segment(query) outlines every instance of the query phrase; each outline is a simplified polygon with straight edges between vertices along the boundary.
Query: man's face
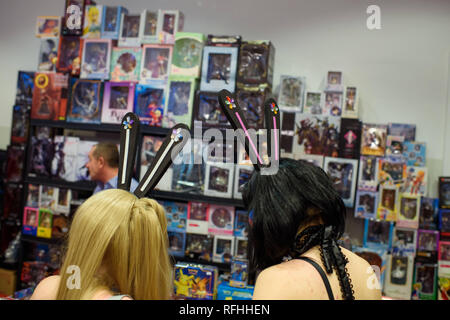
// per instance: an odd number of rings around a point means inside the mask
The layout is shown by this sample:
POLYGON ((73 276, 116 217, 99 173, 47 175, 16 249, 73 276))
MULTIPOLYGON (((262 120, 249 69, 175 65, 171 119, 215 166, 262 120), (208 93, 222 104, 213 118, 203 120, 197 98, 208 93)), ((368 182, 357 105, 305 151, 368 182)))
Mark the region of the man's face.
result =
POLYGON ((95 150, 96 146, 92 147, 88 155, 89 160, 87 164, 86 163, 86 167, 88 170, 92 181, 98 181, 100 177, 100 173, 103 167, 101 161, 98 161, 101 159, 97 159, 93 154, 95 150))

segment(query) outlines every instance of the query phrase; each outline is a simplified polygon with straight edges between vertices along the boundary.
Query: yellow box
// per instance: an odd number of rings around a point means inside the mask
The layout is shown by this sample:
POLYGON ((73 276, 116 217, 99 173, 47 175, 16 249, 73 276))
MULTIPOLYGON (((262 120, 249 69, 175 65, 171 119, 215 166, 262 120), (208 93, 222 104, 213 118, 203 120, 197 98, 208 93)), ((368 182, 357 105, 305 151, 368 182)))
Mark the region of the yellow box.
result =
POLYGON ((16 271, 3 269, 0 268, 0 295, 12 296, 16 290, 16 271))

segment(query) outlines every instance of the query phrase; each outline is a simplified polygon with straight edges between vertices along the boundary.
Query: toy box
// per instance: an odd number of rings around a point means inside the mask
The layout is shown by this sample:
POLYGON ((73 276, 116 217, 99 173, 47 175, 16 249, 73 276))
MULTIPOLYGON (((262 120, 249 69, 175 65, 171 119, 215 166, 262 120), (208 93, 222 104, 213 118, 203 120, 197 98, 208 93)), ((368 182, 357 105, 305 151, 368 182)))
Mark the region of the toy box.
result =
POLYGON ((401 157, 403 156, 404 148, 404 136, 398 136, 388 135, 387 137, 385 153, 386 157, 401 157))
POLYGON ((21 145, 10 145, 7 147, 6 158, 6 167, 4 173, 4 178, 6 182, 15 182, 19 183, 23 181, 24 173, 24 162, 25 158, 26 150, 25 146, 21 145))
POLYGON ((59 38, 44 38, 46 39, 41 39, 40 50, 38 61, 38 66, 37 70, 40 72, 56 72, 56 65, 58 57, 59 38))
POLYGON ((212 196, 226 198, 232 198, 233 192, 234 167, 234 163, 226 163, 212 162, 208 161, 206 165, 205 180, 205 194, 212 196))
POLYGON ((168 44, 175 44, 175 36, 177 32, 182 32, 184 27, 184 14, 178 10, 165 10, 159 9, 158 14, 158 24, 157 29, 159 32, 159 43, 168 44))
POLYGON ((411 195, 403 193, 400 193, 399 198, 399 205, 397 215, 397 226, 406 228, 417 229, 419 226, 420 202, 420 196, 416 195, 411 195))
POLYGON ((211 204, 209 210, 209 222, 208 233, 216 235, 233 235, 235 208, 230 206, 226 206, 218 205, 211 204))
POLYGON ((439 244, 438 268, 438 274, 441 278, 442 277, 450 278, 450 241, 440 241, 439 244))
POLYGON ((270 41, 244 41, 241 45, 238 65, 237 80, 237 86, 268 84, 269 87, 272 87, 273 79, 273 73, 275 53, 275 48, 270 41))
POLYGON ((193 138, 189 140, 184 147, 181 153, 174 159, 173 164, 172 190, 178 192, 197 194, 203 194, 205 189, 205 170, 206 164, 203 159, 205 144, 202 139, 193 138))
POLYGON ((326 86, 324 91, 329 92, 342 92, 343 90, 343 76, 342 72, 338 71, 329 71, 327 75, 327 77, 326 86))
POLYGON ((39 211, 39 220, 37 230, 37 237, 47 238, 51 238, 52 230, 52 223, 53 215, 51 210, 40 208, 39 211))
POLYGON ((17 278, 15 270, 0 269, 0 294, 7 296, 12 296, 14 293, 16 289, 16 278, 17 278))
POLYGON ((135 89, 135 83, 131 82, 106 82, 105 84, 101 117, 101 123, 120 123, 127 112, 133 112, 134 93, 135 89))
POLYGON ((141 14, 122 14, 121 17, 121 31, 120 31, 118 44, 122 47, 140 47, 140 39, 139 34, 140 28, 141 14))
POLYGON ((87 4, 91 4, 91 0, 65 0, 65 10, 64 15, 62 21, 62 34, 65 36, 81 36, 83 33, 83 27, 85 11, 85 7, 87 4))
POLYGON ((219 284, 218 289, 217 300, 252 300, 254 288, 253 286, 247 286, 244 288, 238 288, 230 286, 227 282, 223 282, 219 284))
POLYGON ((208 234, 209 209, 210 205, 208 203, 196 202, 188 202, 188 217, 186 231, 190 233, 195 233, 208 234))
POLYGON ((40 38, 53 37, 58 37, 60 36, 61 22, 61 17, 57 16, 39 16, 37 17, 36 28, 36 37, 40 38))
POLYGON ((185 232, 172 231, 168 231, 169 245, 169 254, 170 254, 176 257, 184 257, 185 253, 186 236, 185 232))
POLYGON ((246 182, 247 183, 250 179, 251 175, 253 174, 254 168, 253 166, 247 165, 236 165, 235 168, 234 186, 233 193, 233 198, 238 199, 242 199, 242 188, 246 182))
POLYGON ((257 130, 265 128, 264 117, 264 103, 269 97, 271 93, 270 89, 267 87, 261 87, 258 86, 254 87, 237 88, 235 96, 237 101, 243 112, 245 117, 246 117, 249 129, 253 129, 257 130))
POLYGON ((387 133, 387 126, 383 124, 375 124, 363 123, 362 128, 361 155, 368 155, 379 156, 383 157, 385 154, 386 141, 387 133))
MULTIPOLYGON (((339 136, 341 128, 341 118, 333 116, 317 115, 304 114, 300 113, 294 113, 294 125, 292 129, 293 133, 293 148, 292 152, 295 154, 313 154, 322 155, 330 157, 337 157, 339 149, 339 136)), ((284 121, 283 119, 282 126, 282 130, 283 132, 284 121)), ((289 152, 287 149, 285 152, 289 152)))
POLYGON ((139 72, 141 64, 141 59, 142 49, 139 47, 114 47, 112 51, 110 69, 110 80, 118 82, 121 81, 132 81, 137 82, 139 79, 139 72))
POLYGON ((414 258, 411 256, 407 256, 389 255, 386 276, 384 284, 384 288, 383 292, 388 296, 392 298, 409 300, 411 296, 411 290, 414 270, 414 258))
POLYGON ((361 130, 362 122, 357 119, 341 118, 341 127, 339 143, 339 157, 342 158, 355 159, 359 159, 360 155, 361 134, 361 130))
POLYGON ((438 189, 439 195, 439 208, 444 209, 450 209, 450 177, 439 177, 439 186, 438 184, 439 191, 438 189))
POLYGON ((346 118, 352 118, 357 119, 358 117, 359 105, 359 90, 355 87, 346 87, 345 90, 344 104, 342 112, 342 116, 346 118))
POLYGON ((151 11, 146 9, 141 13, 140 28, 139 35, 141 44, 156 43, 160 42, 159 41, 158 18, 158 11, 151 11))
POLYGON ((37 231, 39 216, 39 209, 35 208, 27 207, 24 208, 22 233, 26 235, 36 236, 37 235, 37 231))
POLYGON ((218 235, 214 237, 213 260, 214 262, 221 263, 231 263, 233 257, 234 241, 235 240, 233 236, 220 236, 218 235))
POLYGON ((388 133, 389 135, 400 136, 404 136, 406 142, 407 141, 415 141, 416 128, 416 124, 408 124, 392 123, 388 123, 388 133))
POLYGON ((206 42, 207 47, 208 46, 229 47, 237 47, 239 48, 241 44, 242 38, 241 36, 234 36, 220 35, 216 35, 208 34, 206 42))
POLYGON ((426 167, 406 166, 406 174, 403 185, 401 188, 401 192, 413 195, 423 196, 427 196, 428 175, 428 171, 426 167))
POLYGON ((342 112, 343 97, 343 93, 341 92, 325 92, 324 97, 324 104, 322 110, 322 114, 324 115, 337 116, 341 116, 342 112))
POLYGON ((83 43, 84 39, 76 36, 62 36, 59 41, 58 57, 56 67, 56 71, 63 73, 69 73, 73 76, 79 76, 81 68, 81 62, 83 47, 83 43))
POLYGON ((196 87, 197 87, 198 83, 197 79, 191 77, 169 76, 168 89, 166 93, 166 102, 163 120, 163 127, 170 128, 179 123, 183 123, 189 126, 191 123, 192 113, 196 87))
POLYGON ((173 46, 169 45, 155 44, 147 44, 143 46, 142 57, 142 61, 140 71, 140 83, 145 83, 152 82, 156 80, 163 81, 167 81, 170 73, 170 69, 171 65, 172 57, 173 46))
POLYGON ((34 82, 35 72, 25 71, 19 71, 18 76, 16 90, 16 96, 15 103, 18 105, 24 105, 22 104, 30 105, 32 104, 33 94, 34 82))
POLYGON ((248 261, 244 260, 240 260, 234 259, 233 260, 231 264, 231 277, 229 283, 229 285, 233 287, 244 288, 248 285, 248 261))
POLYGON ((442 234, 446 233, 450 233, 450 210, 446 209, 439 209, 439 228, 442 234))
POLYGON ((87 5, 85 9, 84 18, 83 34, 82 38, 92 38, 97 39, 101 38, 101 28, 103 13, 103 5, 87 5))
POLYGON ((415 257, 417 246, 417 230, 411 229, 403 228, 396 226, 393 233, 392 248, 392 252, 394 255, 415 257))
POLYGON ((305 102, 303 108, 303 113, 310 114, 322 114, 323 102, 324 96, 322 92, 315 92, 307 91, 305 97, 305 102))
POLYGON ((381 220, 390 221, 395 221, 397 217, 398 205, 399 189, 397 186, 393 186, 381 185, 380 190, 379 202, 377 212, 377 218, 381 220))
POLYGON ((278 98, 278 101, 277 101, 281 111, 296 112, 302 112, 302 107, 304 103, 304 96, 306 85, 306 81, 304 77, 299 77, 287 75, 281 75, 280 80, 280 86, 278 98))
POLYGON ((425 230, 419 229, 417 236, 417 249, 416 260, 421 262, 430 263, 434 263, 438 260, 439 237, 439 231, 435 230, 425 230))
POLYGON ((363 246, 366 248, 375 248, 382 247, 386 249, 386 250, 390 249, 392 245, 392 241, 394 225, 393 222, 373 220, 365 219, 364 235, 363 240, 363 246))
POLYGON ((103 88, 101 80, 82 80, 75 78, 71 78, 70 81, 71 82, 69 94, 69 104, 67 112, 67 122, 90 123, 95 123, 100 124, 102 112, 102 98, 103 88))
POLYGON ((51 163, 51 175, 57 179, 61 179, 67 181, 74 182, 77 180, 76 177, 77 170, 76 169, 76 164, 78 152, 78 146, 80 142, 80 138, 78 137, 66 136, 58 135, 53 138, 54 150, 54 154, 53 159, 51 163))
POLYGON ((421 142, 407 141, 404 144, 404 150, 403 155, 407 160, 407 164, 408 166, 412 166, 425 167, 426 163, 426 143, 421 142))
POLYGON ((185 76, 199 78, 202 65, 202 58, 205 39, 205 35, 200 33, 178 32, 175 35, 175 43, 173 49, 173 54, 171 66, 171 74, 174 75, 185 76))
POLYGON ((213 300, 216 298, 217 290, 217 285, 218 271, 217 267, 195 264, 177 263, 174 267, 174 285, 175 295, 177 298, 191 300, 213 300))
POLYGON ((324 162, 324 169, 330 177, 333 182, 334 187, 341 197, 346 207, 354 207, 354 203, 356 186, 357 175, 358 171, 358 160, 354 159, 347 159, 339 158, 325 157, 324 162))
POLYGON ((208 261, 212 261, 213 245, 213 236, 206 234, 202 234, 186 233, 186 243, 185 256, 190 257, 188 258, 208 261))
POLYGON ((245 237, 236 237, 235 240, 235 246, 234 255, 235 259, 243 260, 247 260, 248 258, 247 254, 248 246, 248 239, 245 237))
POLYGON ((377 214, 378 202, 378 192, 366 191, 362 190, 358 190, 356 196, 355 217, 361 218, 376 219, 377 214))
POLYGON ((168 231, 181 232, 186 232, 187 215, 188 209, 188 205, 185 203, 181 203, 170 201, 164 201, 163 204, 165 210, 167 221, 167 227, 168 231))
POLYGON ((234 232, 234 236, 239 237, 247 237, 248 235, 248 227, 249 229, 248 220, 248 212, 244 210, 236 210, 235 221, 234 232))
POLYGON ((231 124, 227 119, 220 106, 218 99, 218 92, 211 92, 197 91, 196 93, 192 118, 192 124, 191 128, 194 128, 194 132, 200 131, 203 132, 211 128, 216 128, 222 131, 222 132, 227 129, 231 129, 231 124))
POLYGON ((156 156, 156 155, 164 141, 164 137, 158 136, 143 136, 142 141, 140 166, 140 179, 142 180, 148 168, 152 163, 156 156))
POLYGON ((154 81, 152 83, 144 84, 140 84, 136 85, 135 96, 134 109, 134 113, 139 117, 141 124, 146 124, 150 126, 161 127, 162 123, 165 101, 165 93, 166 85, 164 82, 154 81))
POLYGON ((405 161, 400 157, 394 158, 390 157, 388 158, 383 158, 379 159, 378 164, 378 181, 380 185, 389 186, 399 186, 399 192, 402 191, 402 187, 405 180, 407 176, 407 167, 405 161))
POLYGON ((239 51, 239 47, 228 47, 206 46, 203 50, 202 72, 201 77, 200 90, 207 91, 217 92, 224 89, 234 93, 236 85, 236 79, 237 63, 239 51))
POLYGON ((437 296, 437 265, 435 264, 424 263, 416 262, 414 271, 413 290, 411 297, 412 300, 436 300, 437 296))
POLYGON ((129 12, 126 8, 118 6, 119 7, 107 6, 103 6, 102 22, 101 31, 101 38, 118 40, 120 32, 121 24, 120 26, 121 18, 122 14, 126 14, 129 12))
POLYGON ((13 108, 12 122, 11 127, 11 144, 25 144, 28 138, 29 127, 30 117, 30 109, 31 109, 30 105, 15 105, 13 108))
POLYGON ((438 225, 438 211, 439 199, 435 198, 423 197, 422 195, 421 200, 419 220, 419 225, 420 229, 437 229, 438 225))
POLYGON ((81 71, 80 78, 105 80, 109 79, 110 73, 110 66, 112 45, 112 41, 108 39, 86 39, 84 42, 82 58, 81 71))
POLYGON ((60 73, 36 73, 35 78, 31 114, 31 119, 60 120, 64 120, 66 115, 68 88, 68 76, 60 73))

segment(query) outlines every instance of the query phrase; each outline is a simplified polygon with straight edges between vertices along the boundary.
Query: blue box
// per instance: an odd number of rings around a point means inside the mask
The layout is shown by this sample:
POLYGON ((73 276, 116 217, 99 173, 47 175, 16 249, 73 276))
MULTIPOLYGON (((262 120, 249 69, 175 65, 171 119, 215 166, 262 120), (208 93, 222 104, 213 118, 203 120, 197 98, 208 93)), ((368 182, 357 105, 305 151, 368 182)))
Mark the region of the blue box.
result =
POLYGON ((164 201, 163 204, 166 213, 167 223, 167 230, 177 232, 186 232, 187 217, 188 205, 185 203, 179 203, 171 201, 164 201))
POLYGON ((168 231, 169 245, 169 253, 174 256, 179 257, 184 257, 185 255, 186 234, 187 233, 181 232, 168 231))
POLYGON ((121 18, 122 14, 128 14, 128 9, 120 6, 116 7, 108 6, 104 6, 103 9, 102 21, 101 30, 101 37, 107 39, 111 39, 118 40, 121 28, 121 18))
POLYGON ((247 237, 248 233, 248 212, 244 210, 236 210, 235 224, 234 231, 234 236, 239 237, 247 237))
POLYGON ((254 287, 252 286, 248 286, 244 288, 241 288, 231 287, 228 282, 223 282, 219 284, 217 291, 217 300, 252 300, 253 293, 254 291, 254 287))
POLYGON ((238 47, 224 47, 206 46, 203 50, 202 73, 201 77, 200 90, 203 91, 219 92, 220 90, 225 89, 233 93, 234 93, 236 85, 236 78, 238 55, 238 47))

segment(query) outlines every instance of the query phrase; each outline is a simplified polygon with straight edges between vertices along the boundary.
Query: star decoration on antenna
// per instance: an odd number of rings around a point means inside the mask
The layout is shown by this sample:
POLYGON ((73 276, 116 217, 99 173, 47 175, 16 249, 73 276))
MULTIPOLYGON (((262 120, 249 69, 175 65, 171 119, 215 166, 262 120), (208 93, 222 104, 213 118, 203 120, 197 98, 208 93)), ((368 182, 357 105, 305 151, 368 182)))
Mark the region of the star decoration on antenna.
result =
POLYGON ((272 114, 273 112, 276 116, 279 110, 277 106, 276 107, 275 103, 272 102, 271 104, 271 108, 272 114))
POLYGON ((177 129, 172 131, 171 139, 175 141, 173 142, 177 142, 183 140, 183 135, 181 133, 181 128, 179 128, 177 129))
POLYGON ((127 120, 123 121, 124 128, 125 130, 133 128, 132 127, 132 123, 133 125, 134 121, 128 117, 127 120))
POLYGON ((233 99, 228 96, 227 95, 225 103, 227 104, 230 109, 234 109, 235 108, 234 101, 233 99))

